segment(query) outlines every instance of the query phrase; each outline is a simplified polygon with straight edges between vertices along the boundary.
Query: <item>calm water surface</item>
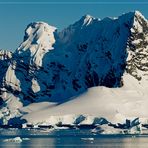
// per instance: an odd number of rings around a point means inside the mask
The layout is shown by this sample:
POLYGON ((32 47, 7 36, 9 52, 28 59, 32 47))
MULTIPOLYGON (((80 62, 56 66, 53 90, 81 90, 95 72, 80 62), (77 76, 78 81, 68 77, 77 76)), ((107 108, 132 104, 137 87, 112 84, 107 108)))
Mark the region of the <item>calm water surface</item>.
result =
POLYGON ((5 130, 1 129, 0 132, 0 148, 25 148, 23 147, 32 148, 39 148, 50 147, 54 148, 59 147, 66 147, 75 148, 84 147, 89 148, 93 147, 104 148, 147 148, 148 146, 148 137, 146 136, 135 136, 133 137, 129 136, 111 135, 96 135, 92 134, 89 130, 58 130, 50 132, 49 132, 42 130, 23 130, 25 129, 19 130, 13 129, 9 130, 5 130), (28 140, 24 139, 21 143, 5 141, 7 139, 16 137, 19 136, 22 138, 29 138, 28 140))

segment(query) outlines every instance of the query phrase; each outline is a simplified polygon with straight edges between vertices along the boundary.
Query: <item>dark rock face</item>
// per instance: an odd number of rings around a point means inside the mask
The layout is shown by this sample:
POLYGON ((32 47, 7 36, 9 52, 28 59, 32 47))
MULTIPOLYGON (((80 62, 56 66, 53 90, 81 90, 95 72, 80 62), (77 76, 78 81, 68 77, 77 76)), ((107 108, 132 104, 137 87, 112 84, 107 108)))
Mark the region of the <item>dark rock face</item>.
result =
POLYGON ((147 20, 146 20, 140 15, 135 15, 135 24, 134 24, 131 32, 131 36, 129 37, 128 48, 129 54, 131 59, 127 60, 127 72, 131 74, 133 76, 138 80, 140 81, 142 79, 142 75, 138 73, 138 71, 142 71, 147 72, 148 70, 148 37, 147 39, 148 33, 148 25, 147 20))
MULTIPOLYGON (((8 67, 10 64, 11 59, 12 57, 12 53, 8 51, 2 50, 0 50, 0 96, 3 92, 3 87, 5 87, 5 83, 3 82, 5 82, 4 77, 8 68, 8 67)), ((4 98, 0 97, 0 105, 4 104, 3 103, 3 99, 4 98)))
POLYGON ((3 82, 3 78, 6 73, 8 66, 9 66, 12 55, 12 53, 8 51, 2 50, 0 50, 0 86, 3 87, 1 86, 3 82))

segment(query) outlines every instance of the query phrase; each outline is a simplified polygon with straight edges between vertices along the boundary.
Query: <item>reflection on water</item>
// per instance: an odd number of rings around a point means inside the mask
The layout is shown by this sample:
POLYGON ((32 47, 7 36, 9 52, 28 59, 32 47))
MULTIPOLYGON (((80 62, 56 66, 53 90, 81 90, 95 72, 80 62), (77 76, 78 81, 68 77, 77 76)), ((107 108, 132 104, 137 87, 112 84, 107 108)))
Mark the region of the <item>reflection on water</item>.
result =
POLYGON ((47 132, 39 130, 0 130, 0 148, 21 148, 28 147, 26 148, 32 147, 30 148, 54 147, 77 147, 77 148, 81 147, 85 147, 89 148, 93 147, 106 148, 146 148, 148 145, 148 137, 146 136, 133 137, 129 136, 109 135, 94 135, 88 130, 62 130, 51 132, 47 132), (20 143, 10 142, 4 142, 5 139, 16 137, 16 136, 20 136, 22 138, 29 138, 29 140, 24 140, 20 143))

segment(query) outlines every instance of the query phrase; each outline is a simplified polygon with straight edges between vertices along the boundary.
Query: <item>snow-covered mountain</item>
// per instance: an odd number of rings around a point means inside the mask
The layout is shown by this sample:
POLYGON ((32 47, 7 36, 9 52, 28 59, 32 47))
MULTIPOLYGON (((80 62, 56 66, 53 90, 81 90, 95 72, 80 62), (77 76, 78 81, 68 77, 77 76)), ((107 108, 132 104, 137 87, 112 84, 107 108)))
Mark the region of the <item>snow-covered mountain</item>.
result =
POLYGON ((95 18, 89 15, 85 15, 75 23, 69 26, 60 32, 54 27, 42 22, 35 22, 28 25, 25 31, 24 40, 15 52, 11 54, 11 53, 5 51, 1 51, 0 60, 2 69, 0 73, 0 78, 1 116, 2 120, 6 121, 12 118, 21 116, 29 122, 37 122, 49 120, 52 115, 72 115, 85 114, 90 115, 107 118, 112 121, 117 121, 118 115, 123 118, 132 117, 136 117, 147 118, 146 106, 148 105, 147 97, 148 97, 147 89, 148 73, 148 22, 140 12, 136 11, 124 14, 116 18, 105 18, 102 20, 95 18), (41 118, 37 117, 40 113, 41 118), (137 108, 141 108, 140 112, 137 108))

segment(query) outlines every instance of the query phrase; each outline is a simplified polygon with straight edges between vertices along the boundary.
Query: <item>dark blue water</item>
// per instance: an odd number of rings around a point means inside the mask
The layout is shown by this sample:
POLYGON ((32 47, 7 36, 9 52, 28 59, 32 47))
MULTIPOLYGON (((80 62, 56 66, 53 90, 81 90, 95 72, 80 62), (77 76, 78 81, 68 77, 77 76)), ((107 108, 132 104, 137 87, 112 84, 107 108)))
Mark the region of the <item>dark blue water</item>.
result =
POLYGON ((94 147, 103 148, 147 148, 148 146, 148 137, 146 136, 135 136, 125 135, 127 136, 121 135, 101 135, 93 134, 88 130, 58 130, 50 132, 49 132, 42 130, 13 130, 5 130, 1 129, 0 132, 0 148, 40 148, 49 147, 54 148, 59 147, 76 148, 83 147, 90 148, 94 147), (4 140, 11 138, 17 137, 18 136, 22 138, 30 138, 28 139, 24 139, 21 143, 6 141, 4 140))

